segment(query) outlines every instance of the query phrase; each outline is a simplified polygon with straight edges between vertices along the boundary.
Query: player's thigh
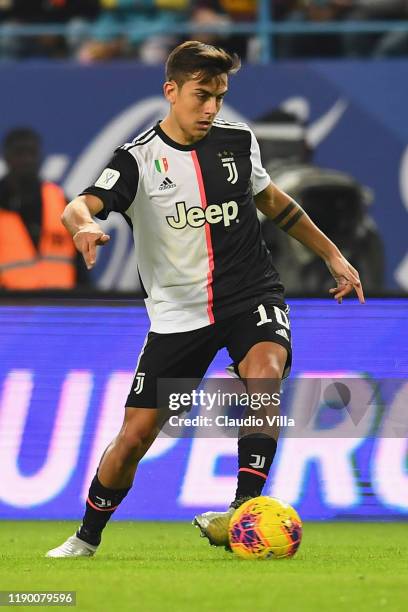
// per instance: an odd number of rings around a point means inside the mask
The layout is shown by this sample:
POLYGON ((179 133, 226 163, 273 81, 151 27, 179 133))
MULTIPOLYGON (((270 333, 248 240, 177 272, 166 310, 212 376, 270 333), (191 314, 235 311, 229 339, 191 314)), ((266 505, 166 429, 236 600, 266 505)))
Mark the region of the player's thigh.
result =
POLYGON ((271 304, 264 300, 259 303, 257 307, 233 320, 229 326, 225 345, 232 359, 235 373, 239 375, 238 365, 250 356, 260 360, 266 352, 273 350, 275 346, 276 358, 278 363, 282 363, 282 358, 285 354, 287 359, 283 359, 283 378, 287 377, 290 371, 292 359, 291 332, 289 318, 289 307, 283 303, 279 306, 271 304), (283 354, 281 347, 287 352, 283 354))
MULTIPOLYGON (((218 350, 213 325, 196 330, 169 334, 160 334, 153 332, 149 332, 139 357, 131 389, 125 404, 127 409, 134 408, 159 409, 159 399, 158 391, 159 385, 163 379, 172 379, 177 387, 177 381, 189 379, 201 380, 218 350)), ((186 388, 185 383, 182 390, 186 388)))

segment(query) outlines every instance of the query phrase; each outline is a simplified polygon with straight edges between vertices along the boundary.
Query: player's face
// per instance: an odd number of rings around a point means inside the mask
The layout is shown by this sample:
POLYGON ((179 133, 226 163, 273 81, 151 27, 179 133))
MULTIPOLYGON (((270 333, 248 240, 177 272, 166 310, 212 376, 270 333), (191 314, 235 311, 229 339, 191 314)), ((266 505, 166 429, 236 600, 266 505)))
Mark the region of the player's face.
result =
POLYGON ((206 82, 195 80, 188 80, 180 88, 175 82, 171 101, 171 113, 174 120, 183 134, 187 144, 192 143, 203 138, 210 129, 214 120, 220 109, 228 87, 228 76, 223 74, 206 82))

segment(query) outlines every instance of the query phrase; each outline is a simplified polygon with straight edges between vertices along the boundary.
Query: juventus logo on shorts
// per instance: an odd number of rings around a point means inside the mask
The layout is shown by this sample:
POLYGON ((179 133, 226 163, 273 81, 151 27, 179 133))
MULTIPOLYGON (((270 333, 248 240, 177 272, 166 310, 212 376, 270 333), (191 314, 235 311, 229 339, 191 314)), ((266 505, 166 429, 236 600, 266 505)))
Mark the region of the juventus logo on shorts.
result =
POLYGON ((144 383, 145 375, 145 373, 138 373, 136 377, 135 376, 136 385, 134 388, 134 390, 135 394, 139 394, 142 392, 144 383))
POLYGON ((228 153, 226 150, 222 153, 217 154, 221 159, 223 167, 227 168, 228 172, 227 181, 234 185, 238 179, 238 173, 235 161, 232 153, 228 153))
POLYGON ((250 456, 255 458, 255 461, 249 464, 251 467, 261 469, 264 467, 265 463, 265 456, 257 455, 258 454, 253 454, 250 456))

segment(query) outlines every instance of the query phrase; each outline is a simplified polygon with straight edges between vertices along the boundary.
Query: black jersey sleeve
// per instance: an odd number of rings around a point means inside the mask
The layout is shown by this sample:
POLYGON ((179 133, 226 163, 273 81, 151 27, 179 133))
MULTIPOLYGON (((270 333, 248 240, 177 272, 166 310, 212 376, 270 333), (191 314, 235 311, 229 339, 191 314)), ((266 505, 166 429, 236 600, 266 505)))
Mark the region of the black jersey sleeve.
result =
POLYGON ((97 196, 103 201, 104 207, 96 216, 101 219, 106 219, 111 211, 123 213, 129 208, 136 196, 139 180, 139 171, 137 162, 131 153, 123 149, 117 149, 112 158, 95 183, 91 186, 82 191, 80 195, 89 194, 97 196))

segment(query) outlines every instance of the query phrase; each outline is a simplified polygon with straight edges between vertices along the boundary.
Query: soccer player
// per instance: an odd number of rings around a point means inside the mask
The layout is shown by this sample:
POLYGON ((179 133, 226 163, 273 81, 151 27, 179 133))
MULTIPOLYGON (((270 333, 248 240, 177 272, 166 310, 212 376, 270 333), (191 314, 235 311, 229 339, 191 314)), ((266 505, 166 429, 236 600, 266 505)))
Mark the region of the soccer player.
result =
MULTIPOLYGON (((274 185, 262 165, 256 137, 246 124, 227 122, 216 118, 228 89, 228 77, 240 68, 239 59, 219 48, 189 40, 173 50, 167 59, 164 95, 169 104, 169 112, 164 119, 115 151, 113 157, 94 185, 86 189, 65 208, 63 221, 90 270, 95 263, 96 247, 110 241, 93 217, 105 219, 112 210, 123 214, 133 228, 139 273, 146 295, 146 304, 151 326, 137 363, 134 381, 126 402, 124 420, 120 431, 105 451, 89 490, 83 522, 75 535, 47 553, 49 557, 92 556, 99 546, 103 529, 132 486, 138 464, 158 434, 161 425, 157 397, 157 381, 161 378, 202 378, 219 349, 227 347, 237 373, 244 380, 281 380, 289 371, 291 363, 291 341, 287 307, 284 301, 283 287, 262 238, 257 213, 258 208, 284 230, 322 257, 337 284, 330 291, 339 302, 354 289, 362 303, 364 298, 358 273, 294 201, 274 185)), ((277 435, 241 435, 238 444, 238 472, 236 496, 227 512, 206 513, 195 518, 196 524, 213 545, 226 545, 229 516, 247 498, 260 495, 275 454, 277 435)))

